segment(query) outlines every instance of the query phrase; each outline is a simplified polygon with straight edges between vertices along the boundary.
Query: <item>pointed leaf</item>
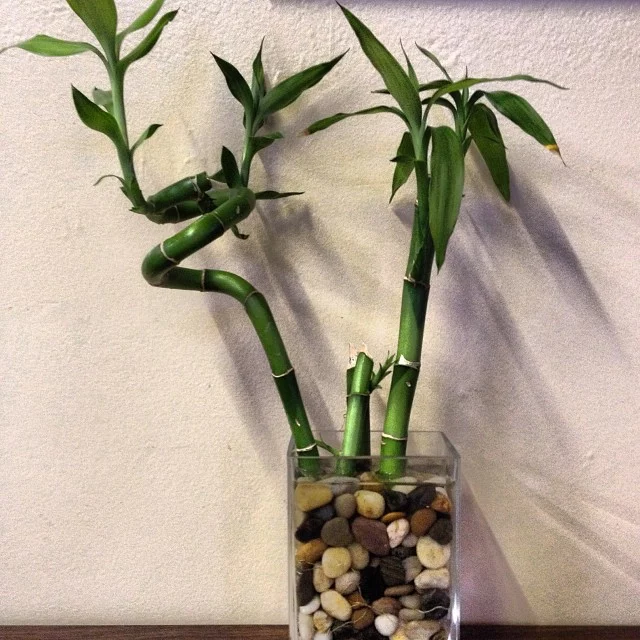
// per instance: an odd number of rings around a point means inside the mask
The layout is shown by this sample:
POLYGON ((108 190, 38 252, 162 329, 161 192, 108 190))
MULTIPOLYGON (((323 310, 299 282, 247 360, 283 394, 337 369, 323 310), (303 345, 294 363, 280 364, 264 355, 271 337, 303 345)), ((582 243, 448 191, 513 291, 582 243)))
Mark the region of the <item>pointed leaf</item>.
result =
POLYGON ((440 62, 438 58, 433 53, 422 47, 416 43, 416 47, 428 58, 441 70, 446 79, 450 82, 453 82, 449 74, 445 68, 440 62))
POLYGON ((413 66, 401 41, 400 43, 406 61, 407 67, 407 72, 408 76, 416 90, 420 89, 419 88, 420 84, 413 66))
POLYGON ((223 183, 226 184, 226 181, 224 173, 222 169, 221 169, 214 174, 208 177, 212 180, 219 183, 223 183))
POLYGON ((175 10, 168 13, 164 14, 138 46, 135 47, 126 57, 121 60, 120 65, 125 70, 134 62, 144 57, 154 48, 167 24, 168 24, 174 19, 179 10, 175 10))
POLYGON ((415 156, 411 134, 409 132, 405 132, 398 148, 397 155, 400 158, 406 158, 397 162, 394 172, 392 184, 392 192, 389 202, 392 201, 396 193, 407 181, 413 172, 415 164, 415 156))
POLYGON ((455 227, 458 217, 461 204, 464 180, 464 159, 463 150, 459 139, 453 128, 441 126, 432 129, 431 179, 429 185, 429 225, 436 252, 436 262, 439 270, 444 262, 449 239, 455 227))
POLYGON ((283 138, 283 136, 279 131, 274 133, 265 135, 266 136, 253 137, 250 139, 254 152, 258 152, 268 147, 272 144, 277 140, 283 138))
POLYGON ((398 62, 386 48, 362 22, 346 8, 339 4, 341 9, 355 33, 365 54, 382 77, 386 87, 397 102, 413 127, 419 127, 421 122, 422 110, 418 93, 407 74, 398 62))
POLYGON ((234 66, 225 60, 212 53, 217 64, 224 76, 228 87, 231 93, 242 105, 246 114, 252 115, 254 108, 253 96, 250 87, 244 78, 234 66))
POLYGON ((252 94, 254 99, 254 103, 257 109, 258 102, 266 93, 265 74, 262 59, 262 54, 264 42, 264 37, 252 65, 253 72, 252 81, 252 94))
POLYGON ((114 117, 106 111, 94 103, 77 89, 72 86, 73 101, 78 114, 83 123, 89 128, 102 133, 106 135, 118 146, 122 144, 122 138, 120 129, 114 117))
POLYGON ((308 127, 303 133, 303 135, 309 135, 325 129, 347 118, 354 116, 378 114, 379 113, 390 113, 398 116, 406 123, 408 123, 403 113, 398 109, 394 107, 384 106, 376 106, 355 112, 347 113, 338 113, 332 116, 319 120, 308 127))
POLYGON ((153 124, 148 127, 138 139, 131 149, 131 154, 134 154, 137 149, 147 140, 153 136, 158 129, 163 126, 160 124, 153 124))
POLYGON ((95 182, 93 186, 97 186, 102 183, 105 179, 111 178, 119 180, 123 186, 124 187, 126 187, 126 184, 123 178, 117 175, 113 174, 108 174, 102 176, 95 182))
POLYGON ((244 240, 248 239, 250 237, 249 234, 245 234, 240 232, 238 226, 236 225, 231 225, 231 230, 235 237, 239 239, 244 240))
MULTIPOLYGON (((451 83, 445 79, 440 79, 421 84, 420 84, 418 88, 419 92, 421 92, 434 89, 438 89, 451 83)), ((372 93, 377 94, 383 94, 388 95, 389 91, 386 89, 380 89, 372 92, 372 93)))
POLYGON ((467 153, 473 140, 471 136, 469 136, 464 140, 463 145, 463 151, 465 155, 465 157, 467 153))
POLYGON ((98 105, 102 107, 107 111, 113 115, 113 100, 112 91, 108 90, 109 91, 102 90, 96 87, 95 86, 92 93, 93 101, 98 105))
POLYGON ((515 94, 504 91, 498 91, 494 92, 485 92, 485 96, 498 111, 547 148, 548 150, 559 153, 558 145, 550 129, 541 117, 529 103, 523 98, 515 94))
POLYGON ((119 47, 128 35, 144 28, 150 24, 155 18, 163 7, 165 0, 154 0, 150 6, 132 22, 129 26, 117 35, 117 41, 119 47))
POLYGON ((346 52, 329 61, 313 66, 286 79, 268 91, 261 101, 258 113, 261 119, 268 115, 279 111, 297 100, 303 92, 313 87, 325 77, 342 58, 346 52))
POLYGON ((469 121, 469 130, 473 139, 489 170, 496 186, 506 201, 510 201, 510 186, 509 171, 504 144, 497 120, 490 108, 483 104, 475 104, 472 110, 469 121))
POLYGON ((281 199, 305 194, 302 192, 285 192, 267 191, 263 191, 255 194, 256 200, 270 200, 281 199))
POLYGON ((222 170, 224 174, 226 183, 230 188, 242 186, 238 164, 232 152, 228 148, 224 147, 222 149, 221 160, 222 170))
POLYGON ((39 34, 25 41, 4 48, 0 50, 0 54, 11 48, 19 48, 32 53, 43 56, 55 57, 72 56, 90 51, 96 53, 98 56, 103 57, 97 48, 90 44, 85 42, 63 40, 41 34, 39 34))
POLYGON ((95 36, 105 50, 105 52, 115 52, 115 44, 118 18, 114 0, 66 0, 71 8, 80 18, 95 36))

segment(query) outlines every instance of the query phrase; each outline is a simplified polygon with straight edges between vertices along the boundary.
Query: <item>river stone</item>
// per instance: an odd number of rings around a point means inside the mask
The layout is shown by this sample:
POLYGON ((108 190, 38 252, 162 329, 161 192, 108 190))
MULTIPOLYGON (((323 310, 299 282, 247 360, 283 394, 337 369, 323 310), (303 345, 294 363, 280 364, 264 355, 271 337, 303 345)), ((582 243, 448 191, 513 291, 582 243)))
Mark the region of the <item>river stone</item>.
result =
POLYGON ((398 627, 399 621, 397 616, 390 614, 384 614, 375 618, 375 626, 380 634, 386 637, 393 635, 398 627))
POLYGON ((336 578, 335 583, 335 590, 342 595, 348 595, 357 590, 360 582, 360 573, 357 571, 350 571, 336 578))
POLYGON ((367 608, 361 608, 353 612, 351 620, 354 629, 358 630, 362 630, 368 627, 373 624, 375 619, 375 615, 371 609, 367 608))
POLYGON ((385 637, 380 634, 377 630, 374 625, 373 625, 360 632, 359 633, 354 640, 384 640, 385 637))
POLYGON ((354 515, 356 508, 356 501, 354 496, 350 493, 346 493, 338 496, 334 501, 334 506, 337 516, 349 519, 354 515))
POLYGON ((445 629, 440 629, 436 634, 432 636, 431 640, 448 640, 449 636, 448 631, 445 629))
POLYGON ((384 514, 385 506, 385 501, 381 494, 374 491, 364 490, 358 490, 355 494, 357 512, 362 516, 371 519, 378 519, 384 514))
POLYGON ((327 548, 327 545, 320 539, 315 539, 301 545, 296 551, 295 558, 298 563, 309 564, 313 564, 320 559, 327 548))
POLYGON ((413 548, 416 546, 419 538, 412 533, 409 533, 405 538, 402 543, 402 547, 413 548))
POLYGON ((419 539, 416 549, 418 558, 423 566, 428 569, 439 569, 445 566, 449 560, 450 556, 451 550, 449 545, 442 545, 437 542, 427 535, 419 539))
POLYGON ((397 615, 401 608, 401 604, 397 599, 389 597, 382 597, 372 602, 371 606, 375 614, 378 615, 388 614, 397 615))
POLYGON ((322 563, 316 563, 313 568, 313 583, 315 590, 319 593, 329 590, 333 585, 333 579, 327 577, 322 567, 322 563))
POLYGON ((300 612, 309 615, 311 615, 320 608, 320 599, 318 595, 314 595, 311 601, 307 604, 299 608, 300 612))
POLYGON ((403 566, 405 572, 404 581, 408 583, 412 582, 423 570, 423 567, 418 557, 416 556, 410 556, 402 561, 403 566))
POLYGON ((315 630, 313 622, 313 619, 311 615, 300 612, 298 616, 298 624, 299 640, 313 640, 315 630))
POLYGON ((417 588, 423 590, 430 588, 448 589, 450 585, 450 574, 448 568, 442 568, 433 570, 427 569, 421 573, 416 577, 414 582, 417 588))
POLYGON ((405 570, 401 560, 392 556, 388 556, 381 558, 380 567, 381 573, 384 581, 387 586, 391 586, 404 584, 405 580, 405 570))
POLYGON ((421 596, 418 594, 410 594, 412 595, 407 595, 400 598, 400 602, 404 608, 413 609, 419 609, 421 605, 421 596))
POLYGON ((400 492, 405 494, 409 494, 416 486, 418 482, 417 478, 408 476, 404 476, 395 480, 395 485, 391 488, 395 491, 400 492))
POLYGON ((431 640, 434 635, 440 630, 440 625, 436 622, 426 620, 424 621, 415 621, 407 623, 404 627, 404 630, 408 640, 431 640))
POLYGON ((408 499, 406 494, 402 492, 389 489, 386 489, 382 494, 384 498, 386 506, 386 510, 389 512, 405 512, 408 504, 408 499))
POLYGON ((433 588, 426 590, 421 596, 420 607, 428 619, 439 620, 443 618, 447 615, 450 605, 450 598, 447 592, 442 589, 433 588))
POLYGON ((319 631, 314 634, 313 640, 333 640, 334 637, 332 632, 331 631, 321 632, 319 631))
POLYGON ((299 606, 303 606, 309 604, 315 596, 315 591, 313 583, 313 569, 310 567, 305 567, 298 575, 297 585, 296 587, 297 601, 299 606))
POLYGON ((360 608, 367 607, 367 602, 359 591, 357 591, 347 596, 347 601, 351 604, 353 611, 360 608))
POLYGON ((361 570, 368 566, 370 557, 367 549, 358 542, 348 545, 348 549, 351 555, 352 563, 352 568, 356 570, 361 570))
POLYGON ((330 630, 333 623, 333 619, 328 613, 321 609, 313 613, 313 622, 315 629, 321 632, 326 632, 330 630))
POLYGON ((403 584, 389 587, 385 590, 384 595, 391 597, 399 597, 407 595, 414 591, 414 584, 403 584))
POLYGON ((360 483, 360 487, 365 490, 379 493, 383 491, 384 486, 382 482, 375 476, 375 474, 369 471, 366 471, 359 476, 360 483))
POLYGON ((332 504, 328 504, 324 506, 309 512, 309 516, 321 520, 323 523, 335 517, 336 513, 334 508, 332 504))
POLYGON ((404 518, 406 514, 403 512, 399 511, 397 512, 390 512, 385 514, 381 519, 382 522, 387 525, 391 523, 400 519, 404 518))
POLYGON ((343 517, 337 517, 326 522, 322 528, 321 533, 322 540, 328 545, 332 547, 346 547, 354 541, 354 539, 350 529, 348 520, 343 517))
POLYGON ((452 505, 450 500, 445 494, 438 492, 435 497, 431 504, 431 508, 438 512, 446 514, 450 514, 452 509, 452 505))
POLYGON ((382 597, 385 589, 385 585, 379 568, 369 566, 361 571, 360 591, 365 600, 370 603, 382 597))
POLYGON ((333 494, 329 486, 318 483, 303 483, 297 485, 294 493, 294 497, 296 505, 301 511, 308 512, 323 506, 331 502, 333 494))
POLYGON ((352 524, 352 531, 355 538, 365 549, 377 556, 385 556, 389 554, 390 548, 387 530, 384 524, 376 520, 372 520, 364 517, 357 517, 352 524))
POLYGON ((330 590, 321 594, 321 604, 323 609, 331 616, 343 622, 347 621, 351 618, 352 612, 352 608, 348 601, 340 594, 334 590, 330 590))
POLYGON ((422 484, 411 491, 408 495, 408 512, 412 514, 419 509, 430 506, 433 501, 436 497, 436 493, 435 486, 430 484, 422 484))
POLYGON ((437 513, 430 508, 426 508, 422 509, 418 509, 411 517, 411 533, 418 537, 424 536, 427 533, 437 520, 437 513))
POLYGON ((447 518, 439 518, 429 531, 429 536, 437 542, 443 545, 449 544, 451 542, 453 535, 453 528, 451 520, 447 518))
POLYGON ((403 518, 391 522, 387 527, 387 532, 389 539, 389 544, 392 549, 398 547, 402 542, 409 532, 410 524, 408 520, 403 518))
POLYGON ((318 518, 308 517, 300 524, 295 533, 295 538, 299 541, 304 543, 320 537, 320 533, 323 527, 324 521, 318 518))
POLYGON ((402 624, 398 629, 390 638, 390 640, 408 640, 406 635, 404 632, 402 624))
POLYGON ((391 550, 391 555, 402 560, 408 557, 415 555, 415 547, 411 548, 406 547, 402 545, 391 550))
POLYGON ((328 578, 336 578, 346 573, 351 568, 351 556, 347 548, 341 547, 331 547, 326 550, 322 557, 322 567, 325 574, 328 578))
POLYGON ((421 620, 425 619, 425 614, 421 611, 416 609, 406 608, 402 608, 399 613, 399 617, 401 621, 406 622, 421 620))
POLYGON ((358 479, 347 476, 333 476, 324 479, 323 482, 330 487, 334 496, 337 497, 346 494, 353 494, 358 489, 359 483, 358 479))

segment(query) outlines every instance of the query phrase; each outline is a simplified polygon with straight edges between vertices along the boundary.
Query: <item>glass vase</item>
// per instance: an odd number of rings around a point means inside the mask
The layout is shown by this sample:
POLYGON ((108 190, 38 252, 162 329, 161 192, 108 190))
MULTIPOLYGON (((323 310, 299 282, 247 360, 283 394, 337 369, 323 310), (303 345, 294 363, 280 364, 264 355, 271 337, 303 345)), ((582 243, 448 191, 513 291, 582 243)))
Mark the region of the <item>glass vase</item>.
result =
MULTIPOLYGON (((459 640, 458 522, 459 496, 458 485, 459 455, 445 435, 439 432, 411 431, 405 456, 395 460, 396 475, 390 479, 377 474, 381 458, 375 455, 343 458, 321 449, 320 460, 312 467, 298 454, 292 441, 288 449, 289 581, 290 640, 418 640, 459 640)), ((337 450, 342 440, 341 431, 318 433, 319 439, 337 450)), ((381 432, 372 432, 370 451, 380 452, 381 432)))

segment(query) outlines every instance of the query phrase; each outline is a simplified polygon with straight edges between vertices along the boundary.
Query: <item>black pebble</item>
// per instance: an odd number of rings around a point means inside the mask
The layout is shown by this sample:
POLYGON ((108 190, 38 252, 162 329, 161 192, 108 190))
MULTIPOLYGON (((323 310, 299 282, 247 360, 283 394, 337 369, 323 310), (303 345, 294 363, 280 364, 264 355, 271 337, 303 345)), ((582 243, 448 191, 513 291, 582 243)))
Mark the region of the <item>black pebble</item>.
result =
POLYGON ((451 542, 453 534, 453 529, 451 519, 440 518, 436 522, 429 531, 429 536, 437 542, 443 545, 445 545, 451 542))
POLYGON ((405 583, 405 570, 401 559, 393 556, 382 557, 380 563, 380 570, 384 581, 387 586, 397 586, 405 583))
POLYGON ((356 640, 385 640, 385 636, 382 636, 373 625, 358 633, 360 634, 355 636, 356 640))
POLYGON ((371 567, 369 566, 360 571, 360 589, 361 594, 368 603, 371 603, 379 598, 383 597, 386 586, 385 584, 379 567, 371 567))
POLYGON ((450 600, 449 596, 445 590, 432 588, 425 592, 421 598, 421 610, 424 612, 427 619, 439 620, 445 617, 448 612, 450 604, 450 600))
POLYGON ((309 512, 309 517, 321 520, 323 523, 335 517, 336 513, 334 507, 330 504, 324 506, 309 512))
POLYGON ((387 490, 383 491, 386 507, 387 512, 405 512, 407 507, 408 501, 407 495, 398 491, 387 490))
POLYGON ((295 538, 299 541, 304 543, 320 537, 321 530, 324 524, 324 521, 318 518, 309 517, 299 526, 295 533, 295 538))
POLYGON ((351 640, 355 638, 356 631, 353 628, 351 624, 347 624, 338 621, 337 625, 331 630, 332 634, 333 640, 351 640))
POLYGON ((398 559, 403 560, 411 556, 416 555, 416 548, 414 547, 411 548, 400 546, 391 550, 391 556, 398 559))
POLYGON ((297 598, 298 606, 303 606, 309 603, 316 594, 313 582, 313 567, 303 569, 298 575, 297 590, 297 598))
POLYGON ((435 485, 429 484, 423 484, 412 490, 408 495, 408 512, 411 514, 420 508, 429 507, 435 498, 436 496, 436 492, 435 485))

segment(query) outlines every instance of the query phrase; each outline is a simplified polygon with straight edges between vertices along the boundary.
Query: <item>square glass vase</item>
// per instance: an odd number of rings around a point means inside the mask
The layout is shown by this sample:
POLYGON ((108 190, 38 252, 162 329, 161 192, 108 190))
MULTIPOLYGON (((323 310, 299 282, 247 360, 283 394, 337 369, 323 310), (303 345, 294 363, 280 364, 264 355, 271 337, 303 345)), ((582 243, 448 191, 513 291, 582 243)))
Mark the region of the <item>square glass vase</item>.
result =
MULTIPOLYGON (((292 441, 288 448, 289 627, 291 640, 422 640, 459 640, 459 612, 458 545, 459 501, 458 478, 460 460, 457 451, 443 433, 432 431, 410 431, 405 457, 383 458, 373 455, 346 458, 321 450, 320 457, 310 464, 309 459, 299 455, 292 441)), ((342 440, 342 431, 317 433, 317 438, 337 450, 342 440)), ((369 451, 379 452, 382 433, 372 431, 369 451)))

